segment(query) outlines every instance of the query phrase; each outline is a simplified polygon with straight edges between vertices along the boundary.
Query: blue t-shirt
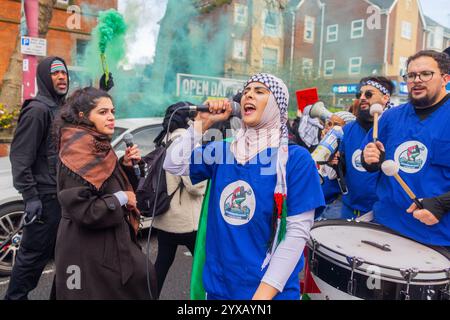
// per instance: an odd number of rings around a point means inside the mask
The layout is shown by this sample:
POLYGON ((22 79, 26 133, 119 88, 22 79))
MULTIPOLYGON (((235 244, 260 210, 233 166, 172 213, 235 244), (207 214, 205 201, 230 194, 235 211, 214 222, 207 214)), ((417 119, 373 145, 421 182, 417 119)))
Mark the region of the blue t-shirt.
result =
POLYGON ((326 203, 327 204, 329 204, 333 202, 338 198, 341 193, 341 191, 338 183, 336 179, 331 180, 327 177, 323 177, 323 182, 321 186, 323 191, 326 203))
MULTIPOLYGON (((400 167, 399 174, 406 183, 419 198, 426 198, 438 196, 450 191, 450 99, 447 102, 422 122, 415 112, 413 105, 409 103, 386 111, 380 119, 379 128, 379 139, 386 148, 386 160, 393 160, 398 163, 400 167)), ((433 226, 427 226, 405 211, 413 203, 394 177, 389 177, 381 173, 376 187, 378 199, 374 206, 374 213, 376 221, 404 235, 423 243, 433 245, 450 246, 450 213, 445 214, 441 221, 433 226)), ((372 133, 370 131, 362 144, 361 150, 370 142, 372 133)))
MULTIPOLYGON (((267 269, 260 270, 267 252, 272 231, 271 227, 274 205, 274 191, 276 183, 276 169, 277 149, 267 149, 244 165, 238 164, 230 150, 230 142, 214 142, 205 146, 195 149, 192 155, 190 169, 190 178, 194 184, 207 179, 211 179, 211 187, 209 203, 206 240, 206 258, 203 275, 203 284, 207 293, 221 299, 251 299, 256 291, 267 269)), ((286 169, 288 195, 287 200, 288 216, 297 215, 325 205, 316 167, 309 153, 304 148, 297 146, 289 146, 289 157, 286 169)), ((274 299, 299 299, 300 293, 298 274, 303 267, 303 255, 285 286, 284 291, 278 294, 274 299)))
POLYGON ((365 138, 367 134, 366 132, 357 121, 354 121, 343 127, 344 137, 339 150, 345 154, 345 165, 346 171, 345 178, 349 192, 345 195, 342 198, 343 203, 354 210, 358 210, 364 213, 371 211, 376 200, 376 186, 378 175, 377 173, 369 173, 362 167, 361 158, 362 149, 360 149, 361 143, 365 138))

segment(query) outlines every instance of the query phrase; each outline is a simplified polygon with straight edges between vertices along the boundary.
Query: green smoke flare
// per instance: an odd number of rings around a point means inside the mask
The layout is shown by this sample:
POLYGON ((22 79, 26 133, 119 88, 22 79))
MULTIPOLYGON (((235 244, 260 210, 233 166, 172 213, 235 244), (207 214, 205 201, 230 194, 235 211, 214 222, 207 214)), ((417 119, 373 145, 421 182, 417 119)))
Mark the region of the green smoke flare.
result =
POLYGON ((121 14, 113 9, 109 9, 111 10, 104 11, 100 13, 98 18, 99 22, 95 30, 98 35, 99 40, 98 45, 101 53, 104 54, 106 50, 107 45, 113 40, 117 37, 125 34, 127 27, 125 22, 121 14))

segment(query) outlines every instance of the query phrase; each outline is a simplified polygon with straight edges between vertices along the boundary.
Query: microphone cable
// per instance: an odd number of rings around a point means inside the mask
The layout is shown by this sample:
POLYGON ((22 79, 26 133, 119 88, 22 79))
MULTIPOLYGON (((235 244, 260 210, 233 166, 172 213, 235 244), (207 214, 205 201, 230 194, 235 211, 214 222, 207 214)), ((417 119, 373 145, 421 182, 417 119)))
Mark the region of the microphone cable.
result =
MULTIPOLYGON (((158 177, 156 191, 156 196, 153 207, 152 215, 152 219, 150 223, 146 247, 146 252, 147 256, 146 263, 147 286, 150 296, 152 300, 158 300, 160 292, 156 292, 158 296, 153 299, 153 295, 151 289, 150 276, 149 267, 151 246, 150 242, 151 238, 151 233, 155 215, 156 210, 156 206, 158 202, 158 198, 159 192, 160 180, 164 170, 162 165, 158 173, 158 177)), ((170 126, 174 115, 181 110, 185 111, 184 109, 180 108, 175 109, 169 119, 165 139, 165 143, 164 147, 165 149, 165 155, 168 147, 168 138, 170 126)), ((157 282, 157 276, 155 273, 156 279, 157 282)), ((157 285, 158 287, 158 282, 157 285)))

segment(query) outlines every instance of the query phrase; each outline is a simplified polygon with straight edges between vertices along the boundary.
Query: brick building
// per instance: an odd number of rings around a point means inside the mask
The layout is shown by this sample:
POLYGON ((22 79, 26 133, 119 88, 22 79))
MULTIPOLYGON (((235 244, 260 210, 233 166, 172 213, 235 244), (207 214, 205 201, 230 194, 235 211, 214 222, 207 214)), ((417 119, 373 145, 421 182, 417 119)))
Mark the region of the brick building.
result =
MULTIPOLYGON (((112 8, 117 9, 117 0, 58 0, 54 8, 52 19, 47 36, 47 54, 60 56, 64 58, 72 71, 77 71, 77 60, 72 58, 82 53, 90 36, 91 30, 96 26, 97 14, 98 10, 106 10, 112 8), (81 17, 80 29, 72 29, 68 27, 68 20, 76 12, 69 9, 73 5, 78 6, 81 17)), ((1 0, 2 4, 0 7, 0 87, 4 75, 8 67, 9 61, 16 45, 16 41, 19 31, 21 15, 21 1, 17 0, 1 0)))
POLYGON ((167 95, 175 92, 176 74, 185 73, 203 76, 221 77, 239 80, 246 79, 250 75, 264 70, 276 74, 281 73, 285 65, 285 41, 284 16, 283 12, 287 1, 245 0, 234 0, 219 6, 214 5, 215 1, 169 0, 165 15, 161 21, 152 75, 153 89, 160 94, 163 90, 167 95), (209 50, 214 52, 212 56, 207 55, 209 50), (185 9, 180 16, 180 6, 185 9), (190 55, 193 50, 196 56, 190 55))
POLYGON ((449 29, 440 25, 424 15, 418 0, 355 0, 348 4, 344 5, 342 0, 297 0, 291 2, 291 10, 295 12, 289 23, 294 25, 294 40, 290 42, 286 41, 286 51, 291 49, 294 62, 293 71, 299 73, 304 77, 312 76, 321 78, 332 87, 335 99, 334 103, 340 105, 347 105, 351 103, 360 78, 373 74, 386 76, 395 82, 397 89, 395 100, 399 103, 406 98, 406 89, 401 77, 405 72, 407 58, 411 55, 420 50, 429 48, 441 51, 449 45, 449 29))

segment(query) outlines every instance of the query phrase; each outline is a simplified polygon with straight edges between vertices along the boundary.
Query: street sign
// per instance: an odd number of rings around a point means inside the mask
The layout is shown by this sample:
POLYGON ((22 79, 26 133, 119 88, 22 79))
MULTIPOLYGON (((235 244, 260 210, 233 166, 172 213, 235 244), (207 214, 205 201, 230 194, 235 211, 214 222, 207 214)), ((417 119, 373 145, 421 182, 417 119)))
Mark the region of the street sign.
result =
POLYGON ((344 95, 356 94, 358 90, 359 86, 359 84, 337 84, 332 86, 332 92, 335 94, 346 94, 344 95))
POLYGON ((30 37, 21 37, 21 53, 24 54, 29 55, 46 56, 47 54, 47 41, 46 39, 30 37))
POLYGON ((240 90, 242 89, 246 81, 228 78, 221 78, 179 73, 177 76, 177 96, 199 98, 229 98, 235 95, 240 90))

